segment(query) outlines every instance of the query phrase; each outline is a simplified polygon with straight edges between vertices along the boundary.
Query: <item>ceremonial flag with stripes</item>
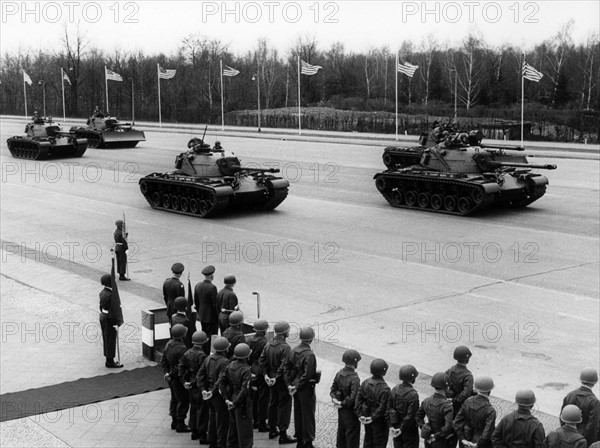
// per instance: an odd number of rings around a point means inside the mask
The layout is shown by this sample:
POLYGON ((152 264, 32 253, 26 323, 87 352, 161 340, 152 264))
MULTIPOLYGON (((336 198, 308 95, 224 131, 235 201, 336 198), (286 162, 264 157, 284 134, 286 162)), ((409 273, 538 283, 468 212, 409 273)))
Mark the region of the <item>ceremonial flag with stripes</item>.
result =
POLYGON ((419 67, 418 65, 414 65, 407 62, 403 63, 398 63, 398 65, 397 70, 411 78, 412 78, 414 74, 419 67))
POLYGON ((175 75, 177 70, 173 69, 165 69, 159 66, 158 64, 159 78, 162 79, 172 79, 175 75))
POLYGON ((527 61, 523 61, 522 74, 523 77, 531 81, 538 82, 542 79, 543 75, 542 73, 537 70, 525 62, 527 61))
POLYGON ((311 76, 317 74, 318 70, 322 69, 322 66, 309 64, 302 60, 301 61, 301 74, 307 75, 311 76))
POLYGON ((232 77, 237 75, 241 72, 240 71, 235 69, 228 66, 224 66, 222 74, 225 76, 232 77))
POLYGON ((108 69, 105 69, 106 73, 106 78, 107 80, 118 81, 123 81, 123 79, 121 75, 108 69))
POLYGON ((32 85, 32 81, 29 75, 23 70, 23 81, 29 85, 31 86, 32 85))
POLYGON ((63 72, 63 79, 70 85, 72 85, 69 78, 67 74, 63 72))

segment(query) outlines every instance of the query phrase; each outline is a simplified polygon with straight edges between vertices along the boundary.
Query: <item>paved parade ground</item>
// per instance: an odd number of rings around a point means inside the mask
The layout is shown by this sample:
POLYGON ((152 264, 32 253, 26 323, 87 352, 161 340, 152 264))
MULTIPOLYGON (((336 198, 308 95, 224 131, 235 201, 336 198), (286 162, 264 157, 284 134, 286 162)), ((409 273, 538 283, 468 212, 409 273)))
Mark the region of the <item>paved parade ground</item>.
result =
MULTIPOLYGON (((273 212, 233 212, 206 220, 152 210, 138 189, 138 179, 147 174, 172 170, 176 155, 187 149, 187 141, 201 132, 144 126, 147 141, 132 149, 88 149, 82 158, 36 161, 11 158, 5 139, 22 132, 26 120, 5 119, 0 122, 2 181, 0 185, 2 258, 1 289, 1 395, 106 374, 98 323, 99 276, 110 271, 113 224, 125 214, 130 245, 129 282, 119 282, 125 322, 121 330, 121 360, 127 370, 155 365, 141 355, 141 311, 163 306, 161 287, 175 261, 183 263, 193 285, 202 280, 201 269, 210 263, 216 267, 215 283, 220 290, 225 274, 237 276, 236 292, 247 322, 257 319, 256 291, 261 294, 261 317, 272 323, 283 319, 292 323, 292 343, 300 326, 313 325, 318 334, 314 346, 323 378, 318 386, 317 447, 333 447, 336 411, 329 404, 329 388, 344 348, 355 348, 364 356, 358 370, 362 380, 368 376, 369 359, 382 357, 393 366, 386 382, 397 384, 397 367, 410 362, 422 373, 418 389, 422 399, 432 392, 424 379, 453 365, 452 352, 457 345, 468 345, 474 353, 469 366, 474 376, 491 375, 497 387, 491 392, 499 407, 509 409, 517 389, 532 388, 538 398, 536 409, 548 432, 555 425, 564 395, 578 386, 580 369, 599 366, 600 190, 598 146, 547 151, 537 143, 530 162, 558 164, 556 171, 539 171, 550 179, 547 194, 524 210, 495 209, 472 217, 448 216, 391 208, 375 187, 372 175, 384 169, 381 144, 332 138, 321 141, 303 141, 281 136, 258 140, 256 132, 207 133, 208 144, 218 140, 241 159, 243 165, 280 168, 290 183, 289 197, 273 212)), ((162 446, 176 442, 182 446, 192 446, 189 436, 169 430, 168 389, 0 423, 2 446, 115 446, 162 446)), ((261 435, 255 446, 277 446, 261 435)))

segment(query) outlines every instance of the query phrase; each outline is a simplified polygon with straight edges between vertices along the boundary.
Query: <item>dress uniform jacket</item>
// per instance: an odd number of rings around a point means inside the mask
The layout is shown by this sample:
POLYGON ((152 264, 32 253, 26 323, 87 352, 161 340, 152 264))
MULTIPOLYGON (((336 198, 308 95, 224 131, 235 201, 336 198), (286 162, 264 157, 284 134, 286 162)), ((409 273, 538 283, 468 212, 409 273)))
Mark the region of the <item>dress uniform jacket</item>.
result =
POLYGON ((390 389, 386 382, 380 377, 372 377, 365 380, 361 385, 357 394, 355 407, 356 413, 359 417, 371 417, 372 423, 365 425, 364 447, 369 448, 385 448, 389 437, 389 429, 385 418, 389 401, 390 389))
POLYGON ((208 427, 208 404, 203 402, 196 380, 197 374, 207 356, 201 346, 193 346, 185 352, 180 361, 179 366, 179 378, 182 383, 191 383, 191 389, 189 389, 190 403, 190 407, 189 426, 193 434, 197 434, 200 438, 205 439, 208 427))
POLYGON ((563 426, 551 432, 547 436, 545 442, 545 448, 587 448, 587 443, 585 437, 579 433, 576 429, 568 426, 563 426))
POLYGON ((181 312, 176 312, 171 316, 170 320, 171 328, 173 328, 176 324, 180 324, 189 329, 184 339, 185 345, 189 348, 192 346, 191 337, 195 329, 195 321, 193 327, 186 314, 181 312))
POLYGON ((194 291, 194 300, 199 322, 205 323, 217 323, 220 310, 218 307, 217 296, 218 292, 216 287, 210 280, 205 280, 196 284, 194 291))
POLYGON ((220 394, 218 387, 218 381, 221 374, 229 363, 228 358, 220 352, 216 352, 206 358, 197 375, 197 382, 200 392, 207 391, 213 394, 212 398, 207 401, 209 405, 209 418, 208 439, 211 446, 216 446, 220 448, 225 448, 227 444, 227 436, 229 424, 229 414, 224 399, 220 394))
POLYGON ((334 378, 330 391, 330 396, 335 399, 340 401, 341 406, 338 410, 338 415, 337 448, 358 448, 360 444, 360 423, 355 412, 356 399, 360 385, 360 380, 358 375, 354 369, 346 366, 338 372, 334 378))
POLYGON ((453 434, 452 420, 453 414, 452 406, 445 395, 436 392, 431 396, 425 399, 418 410, 416 416, 416 420, 418 425, 422 431, 425 424, 425 415, 428 419, 428 423, 431 428, 431 434, 436 437, 433 443, 425 442, 426 446, 441 447, 452 445, 447 438, 453 434))
POLYGON ((454 415, 455 416, 464 402, 473 394, 473 383, 474 381, 472 373, 467 368, 467 367, 461 364, 456 364, 446 371, 450 381, 450 386, 446 396, 452 399, 452 403, 454 415))
POLYGON ((174 300, 178 297, 185 296, 185 288, 182 282, 177 278, 173 277, 165 280, 163 284, 163 291, 164 301, 167 308, 167 315, 169 319, 176 311, 174 308, 174 300))
POLYGON ((586 439, 588 446, 595 442, 600 440, 600 402, 591 389, 583 386, 571 392, 564 398, 562 408, 569 404, 573 404, 579 407, 582 413, 582 422, 577 425, 578 432, 583 435, 586 439))
POLYGON ((256 391, 253 398, 253 414, 254 420, 257 425, 264 425, 267 419, 268 413, 268 408, 270 393, 270 389, 267 385, 264 379, 259 362, 260 357, 268 341, 263 331, 257 331, 253 336, 248 338, 246 342, 252 351, 248 361, 252 372, 255 376, 255 383, 256 391))
POLYGON ((110 318, 107 312, 111 309, 112 289, 105 286, 99 294, 99 303, 100 313, 99 317, 101 329, 103 337, 103 344, 104 356, 108 359, 112 360, 115 356, 116 348, 116 341, 117 333, 113 326, 118 324, 119 322, 110 318))
POLYGON ((519 408, 519 409, 503 417, 497 426, 492 436, 492 443, 494 448, 539 448, 543 447, 545 438, 545 431, 540 421, 536 418, 527 410, 519 408))
POLYGON ((226 338, 230 343, 230 345, 227 354, 228 358, 233 358, 233 352, 235 348, 238 344, 246 342, 246 338, 243 332, 240 328, 230 327, 222 333, 222 336, 226 338))
POLYGON ((173 419, 181 422, 185 419, 189 405, 189 395, 179 377, 179 365, 180 361, 187 349, 183 341, 179 339, 172 339, 167 342, 161 358, 161 366, 165 374, 169 374, 169 385, 171 392, 170 414, 172 415, 173 419))
POLYGON ((219 313, 219 326, 221 330, 221 335, 229 326, 229 315, 234 309, 238 304, 238 299, 232 288, 226 285, 222 290, 218 292, 217 297, 217 301, 219 313), (223 309, 228 310, 223 312, 223 309))
POLYGON ((126 272, 127 257, 126 252, 128 249, 128 243, 122 228, 117 226, 113 234, 115 245, 115 252, 117 263, 117 271, 120 276, 124 276, 126 272))
POLYGON ((234 405, 234 409, 230 411, 229 418, 228 446, 237 446, 240 448, 252 448, 253 444, 253 423, 251 387, 252 374, 250 367, 246 361, 237 359, 226 366, 219 378, 218 385, 224 399, 231 401, 234 405))
POLYGON ((261 377, 265 375, 276 380, 275 384, 270 389, 270 397, 268 411, 268 420, 270 429, 273 430, 279 429, 280 432, 285 433, 289 426, 291 417, 292 402, 292 398, 289 394, 283 376, 283 363, 289 356, 291 349, 285 338, 280 335, 276 335, 272 341, 268 342, 259 357, 259 365, 261 377))
POLYGON ((388 420, 391 427, 401 430, 401 435, 394 439, 394 446, 401 446, 405 448, 418 448, 419 444, 419 439, 418 428, 416 422, 416 414, 419 408, 419 396, 417 392, 410 383, 403 382, 397 385, 391 390, 387 411, 388 420))
POLYGON ((490 403, 488 397, 479 394, 469 398, 464 402, 453 423, 459 440, 465 439, 477 444, 479 448, 483 448, 491 445, 491 438, 495 428, 496 412, 490 403))

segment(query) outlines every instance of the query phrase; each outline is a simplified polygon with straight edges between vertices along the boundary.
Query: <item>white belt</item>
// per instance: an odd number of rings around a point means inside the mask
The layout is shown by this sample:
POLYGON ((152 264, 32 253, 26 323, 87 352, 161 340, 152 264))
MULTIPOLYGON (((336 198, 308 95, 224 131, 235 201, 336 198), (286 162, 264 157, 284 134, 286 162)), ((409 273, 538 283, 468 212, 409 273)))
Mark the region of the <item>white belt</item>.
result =
POLYGON ((100 313, 109 314, 109 311, 107 310, 101 309, 100 311, 102 312, 100 313))

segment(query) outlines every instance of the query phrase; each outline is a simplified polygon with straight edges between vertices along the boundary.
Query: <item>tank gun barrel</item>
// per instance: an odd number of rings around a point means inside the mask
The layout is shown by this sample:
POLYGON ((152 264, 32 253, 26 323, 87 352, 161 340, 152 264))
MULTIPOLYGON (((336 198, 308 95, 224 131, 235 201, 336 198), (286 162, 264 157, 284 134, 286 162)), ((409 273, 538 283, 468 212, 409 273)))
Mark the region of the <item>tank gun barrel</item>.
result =
POLYGON ((491 145, 481 144, 479 145, 481 148, 488 149, 499 149, 508 150, 521 151, 525 151, 525 148, 521 146, 505 145, 491 145))
POLYGON ((553 170, 557 168, 557 166, 553 164, 532 164, 528 163, 506 162, 497 162, 493 161, 489 163, 494 167, 508 167, 523 168, 538 169, 542 169, 553 170))
POLYGON ((279 173, 280 171, 279 169, 273 168, 266 168, 246 167, 238 165, 232 165, 230 168, 237 172, 244 171, 256 172, 273 173, 279 173))

